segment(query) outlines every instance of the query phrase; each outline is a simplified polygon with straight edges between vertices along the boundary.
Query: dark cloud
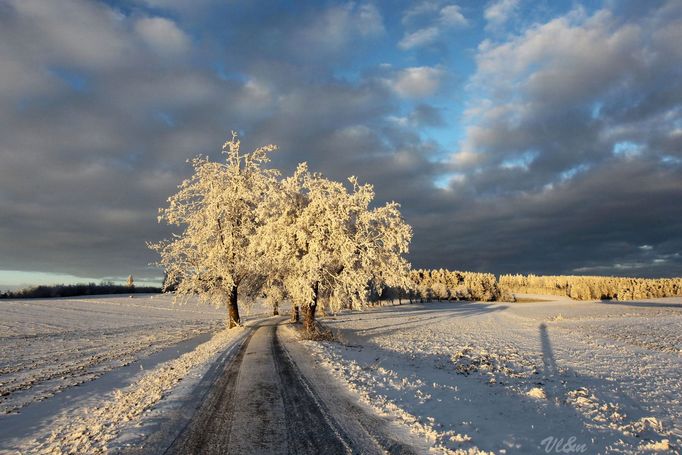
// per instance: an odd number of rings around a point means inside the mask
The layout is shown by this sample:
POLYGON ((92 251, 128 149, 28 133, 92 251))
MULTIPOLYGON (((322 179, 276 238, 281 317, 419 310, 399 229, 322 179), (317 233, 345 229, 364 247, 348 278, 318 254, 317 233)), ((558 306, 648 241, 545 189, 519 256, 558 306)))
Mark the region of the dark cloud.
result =
POLYGON ((459 177, 450 186, 450 192, 466 194, 471 219, 462 227, 465 244, 477 245, 470 248, 456 242, 452 253, 463 252, 470 267, 504 271, 606 273, 634 275, 680 274, 682 267, 679 256, 680 243, 675 233, 682 225, 682 213, 673 202, 682 195, 679 139, 682 122, 679 52, 670 49, 671 38, 680 31, 682 12, 679 3, 669 2, 658 7, 652 4, 642 15, 621 17, 606 9, 590 14, 579 8, 549 22, 529 28, 522 34, 504 42, 483 42, 477 55, 478 68, 471 87, 477 93, 469 107, 469 128, 460 148, 452 157, 459 177), (659 245, 659 257, 643 256, 638 244, 659 245), (486 247, 485 237, 504 247, 486 247), (487 234, 475 234, 478 228, 487 234))
POLYGON ((410 33, 433 26, 460 33, 465 25, 458 13, 473 27, 472 8, 454 10, 445 2, 426 3, 411 16, 409 4, 397 17, 388 4, 297 2, 295 15, 275 1, 266 9, 254 2, 184 2, 157 0, 119 2, 0 0, 0 269, 72 273, 79 276, 159 276, 146 265, 155 259, 144 243, 168 235, 168 228, 156 224, 156 212, 189 170, 185 160, 199 153, 216 157, 229 129, 241 130, 245 148, 274 142, 281 146, 274 163, 288 171, 300 160, 337 179, 353 175, 375 184, 379 201, 398 200, 414 229, 413 264, 478 270, 662 275, 681 274, 680 214, 682 141, 680 11, 674 2, 656 4, 632 14, 633 6, 619 4, 594 13, 576 10, 504 41, 485 42, 477 51, 477 71, 467 85, 469 100, 465 138, 450 160, 444 148, 421 131, 425 128, 445 129, 452 114, 444 90, 462 92, 466 86, 446 57, 429 65, 409 57, 387 66, 383 53, 401 52, 398 43, 410 33), (445 175, 455 176, 446 190, 433 185, 445 175))
POLYGON ((413 124, 419 127, 427 126, 428 127, 442 127, 446 125, 441 109, 435 107, 427 104, 419 104, 414 109, 410 115, 410 119, 413 124))
POLYGON ((679 254, 682 242, 677 234, 682 227, 682 218, 674 203, 682 196, 681 169, 661 167, 656 161, 635 161, 613 158, 597 165, 594 169, 539 191, 473 198, 468 195, 462 197, 461 184, 453 184, 450 199, 452 210, 447 218, 421 221, 417 223, 432 243, 426 249, 433 248, 432 262, 444 266, 452 262, 465 264, 472 268, 493 271, 499 273, 514 271, 529 273, 588 273, 653 276, 682 273, 682 264, 679 254), (648 245, 651 249, 641 249, 641 245, 648 245))

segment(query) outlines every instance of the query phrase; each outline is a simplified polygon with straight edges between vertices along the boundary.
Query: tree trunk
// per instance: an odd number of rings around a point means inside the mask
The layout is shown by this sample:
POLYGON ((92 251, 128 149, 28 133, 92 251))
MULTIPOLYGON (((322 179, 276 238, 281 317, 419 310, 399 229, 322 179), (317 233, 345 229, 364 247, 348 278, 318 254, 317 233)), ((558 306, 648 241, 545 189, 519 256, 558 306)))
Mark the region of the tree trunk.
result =
POLYGON ((228 328, 232 328, 240 324, 240 319, 238 305, 238 288, 235 284, 230 291, 230 296, 228 306, 228 328))
POLYGON ((292 307, 291 322, 299 322, 300 317, 299 316, 299 308, 298 306, 294 306, 292 307))
POLYGON ((278 303, 274 303, 273 308, 273 316, 278 316, 279 314, 278 303))
POLYGON ((315 326, 315 316, 317 303, 312 303, 304 308, 304 327, 306 331, 310 333, 314 332, 315 326))
POLYGON ((319 283, 315 282, 313 286, 313 293, 314 295, 312 303, 305 307, 304 322, 304 326, 306 331, 310 333, 314 331, 315 325, 315 315, 317 306, 318 298, 319 283))

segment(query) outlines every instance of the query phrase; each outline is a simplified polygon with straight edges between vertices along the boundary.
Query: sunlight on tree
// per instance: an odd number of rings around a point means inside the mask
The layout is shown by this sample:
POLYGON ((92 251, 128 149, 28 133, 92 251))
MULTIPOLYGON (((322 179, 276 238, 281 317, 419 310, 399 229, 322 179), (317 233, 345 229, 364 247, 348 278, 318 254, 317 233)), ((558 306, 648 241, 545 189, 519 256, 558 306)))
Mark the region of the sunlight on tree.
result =
POLYGON ((308 170, 307 164, 301 163, 292 176, 280 179, 278 170, 266 168, 273 145, 260 148, 249 154, 241 154, 237 135, 233 133, 232 139, 225 144, 227 163, 216 163, 204 158, 193 159, 194 175, 180 185, 178 193, 168 199, 169 207, 160 210, 159 220, 185 229, 168 240, 149 245, 161 255, 159 263, 167 272, 166 282, 177 284, 177 295, 198 295, 203 300, 218 304, 227 303, 230 328, 240 323, 238 296, 264 296, 277 315, 281 301, 287 298, 291 301, 295 316, 301 308, 305 318, 305 327, 310 332, 314 330, 316 311, 323 297, 329 310, 336 311, 342 308, 357 309, 366 306, 370 292, 381 293, 386 286, 409 288, 409 264, 403 256, 407 253, 412 235, 411 227, 405 223, 395 201, 373 209, 374 190, 370 184, 361 185, 355 177, 349 177, 350 188, 308 170))
POLYGON ((409 265, 402 255, 407 253, 412 233, 411 228, 402 220, 397 203, 393 202, 371 210, 370 205, 374 198, 372 185, 360 185, 355 177, 348 178, 352 186, 351 192, 342 184, 325 178, 319 174, 310 172, 305 163, 299 165, 293 176, 283 180, 279 190, 264 209, 275 216, 262 226, 255 245, 260 254, 271 266, 269 270, 283 286, 293 305, 302 309, 307 331, 313 331, 316 312, 321 298, 325 298, 329 310, 336 311, 343 308, 355 309, 365 307, 370 290, 380 291, 384 286, 408 286, 409 265))
POLYGON ((160 210, 159 221, 184 228, 181 234, 174 234, 172 239, 149 245, 162 256, 158 264, 166 270, 168 282, 177 283, 176 295, 198 295, 201 300, 220 305, 227 301, 229 328, 241 323, 237 299, 241 287, 247 289, 261 276, 249 246, 256 235, 257 229, 265 220, 256 216, 257 208, 264 203, 276 184, 278 172, 263 166, 270 161, 269 154, 277 149, 273 144, 259 148, 250 153, 241 153, 237 134, 233 133, 232 138, 224 144, 223 149, 227 156, 226 163, 213 162, 201 156, 192 160, 194 175, 181 183, 178 193, 168 198, 169 206, 160 210))

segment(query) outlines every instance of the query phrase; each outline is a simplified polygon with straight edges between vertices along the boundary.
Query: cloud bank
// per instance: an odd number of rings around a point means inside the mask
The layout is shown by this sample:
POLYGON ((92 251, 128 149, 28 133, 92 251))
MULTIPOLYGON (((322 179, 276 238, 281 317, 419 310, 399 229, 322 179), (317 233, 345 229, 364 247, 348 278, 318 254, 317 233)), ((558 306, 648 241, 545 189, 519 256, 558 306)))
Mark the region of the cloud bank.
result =
POLYGON ((281 149, 274 164, 290 171, 300 160, 336 179, 353 175, 375 184, 379 200, 398 200, 415 231, 411 259, 414 265, 500 272, 579 273, 656 276, 682 274, 682 210, 678 208, 682 193, 682 8, 678 2, 607 2, 600 6, 550 10, 542 17, 524 10, 524 2, 465 3, 429 2, 402 4, 297 2, 295 6, 272 1, 266 9, 254 2, 198 2, 190 10, 184 2, 165 1, 1 0, 0 13, 0 269, 65 273, 87 277, 135 276, 152 278, 160 273, 146 265, 155 259, 144 243, 170 234, 156 223, 156 211, 190 170, 185 161, 199 153, 219 159, 219 148, 231 128, 241 131, 247 147, 277 142, 281 149))

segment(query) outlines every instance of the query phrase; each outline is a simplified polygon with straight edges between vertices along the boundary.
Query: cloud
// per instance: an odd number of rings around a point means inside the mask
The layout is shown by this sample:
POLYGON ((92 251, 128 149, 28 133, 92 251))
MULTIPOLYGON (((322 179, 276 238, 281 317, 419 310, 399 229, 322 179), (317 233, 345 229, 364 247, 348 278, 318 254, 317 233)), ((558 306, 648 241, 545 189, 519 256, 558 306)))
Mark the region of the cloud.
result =
POLYGON ((408 34, 401 39, 398 45, 402 50, 407 50, 423 46, 435 42, 441 33, 439 28, 435 26, 433 26, 420 29, 408 34))
POLYGON ((391 88, 402 97, 409 98, 422 98, 434 95, 438 90, 445 73, 441 68, 421 66, 423 67, 412 67, 403 69, 397 72, 392 80, 388 80, 391 88))
POLYGON ((431 45, 438 42, 444 38, 448 31, 465 27, 469 24, 458 5, 454 4, 447 4, 443 5, 439 2, 431 1, 424 1, 411 6, 403 14, 402 23, 411 27, 416 24, 421 24, 421 26, 411 31, 406 33, 398 43, 398 47, 403 50, 409 50, 431 45))
POLYGON ((436 127, 446 126, 443 116, 442 110, 428 104, 422 104, 417 105, 411 113, 410 116, 411 123, 419 127, 423 126, 436 127))
MULTIPOLYGON (((626 20, 606 8, 589 15, 579 8, 545 23, 533 25, 502 42, 485 41, 478 47, 477 70, 468 86, 472 95, 466 115, 466 135, 452 156, 453 170, 467 176, 450 182, 452 194, 467 194, 474 203, 468 206, 468 216, 481 218, 470 226, 489 226, 488 234, 510 248, 508 261, 500 251, 496 267, 514 267, 513 260, 525 271, 572 270, 588 271, 587 267, 603 267, 604 273, 635 274, 679 273, 681 263, 662 269, 662 262, 640 259, 643 245, 673 253, 681 246, 669 236, 672 226, 682 226, 682 215, 670 211, 668 202, 682 195, 680 161, 664 160, 664 156, 680 156, 680 146, 670 146, 670 125, 682 122, 682 89, 676 74, 682 61, 670 48, 668 31, 682 24, 681 8, 670 2, 659 8, 649 8, 644 16, 626 20), (532 255, 533 247, 551 255, 541 264, 523 264, 525 254, 532 255), (623 264, 645 263, 648 268, 625 268, 623 264), (665 220, 661 226, 652 220, 665 220)), ((494 252, 484 253, 485 241, 481 240, 478 267, 493 266, 494 252)), ((461 226, 463 239, 478 241, 474 233, 461 226)), ((467 248, 457 241, 457 248, 467 248)))
POLYGON ((174 22, 168 19, 160 17, 151 17, 138 19, 134 25, 135 31, 152 50, 164 56, 176 56, 184 53, 190 48, 190 41, 186 34, 181 30, 177 26, 174 22))
POLYGON ((321 53, 333 52, 346 47, 358 37, 365 38, 371 38, 383 34, 385 31, 381 14, 373 4, 361 4, 349 3, 344 5, 337 5, 327 8, 322 14, 311 17, 296 34, 297 38, 301 45, 309 49, 314 49, 321 53))
POLYGON ((445 25, 455 27, 462 27, 468 25, 468 21, 463 15, 459 6, 454 4, 452 5, 448 5, 444 7, 440 10, 440 22, 445 25))
POLYGON ((519 1, 517 0, 497 0, 484 9, 484 17, 488 23, 487 27, 491 29, 495 29, 500 27, 509 21, 509 20, 518 7, 519 1))
POLYGON ((473 17, 472 8, 456 10, 444 2, 417 2, 399 18, 387 13, 387 4, 297 2, 294 15, 289 4, 229 3, 203 0, 190 7, 174 0, 140 0, 120 9, 107 2, 64 0, 47 1, 4 1, 0 16, 0 269, 71 273, 77 276, 158 276, 158 270, 146 266, 156 258, 143 242, 167 237, 171 231, 155 222, 157 210, 190 170, 185 160, 200 153, 220 159, 219 147, 229 129, 240 129, 245 149, 273 142, 281 146, 272 163, 288 173, 300 160, 338 180, 353 174, 375 185, 379 201, 397 200, 415 231, 411 259, 414 265, 509 272, 564 273, 584 267, 603 267, 604 273, 681 274, 680 213, 672 209, 681 197, 682 131, 679 33, 682 14, 678 1, 637 8, 636 14, 613 8, 588 13, 581 9, 528 26, 515 34, 486 41, 474 50, 476 70, 464 89, 449 78, 459 66, 420 50, 445 45, 453 33, 480 33, 473 20, 465 26, 455 13, 473 17), (395 55, 395 39, 436 26, 438 35, 408 48, 421 51, 395 55), (448 151, 430 136, 432 129, 449 137, 461 134, 448 126, 461 117, 463 138, 457 149, 448 151), (649 269, 616 269, 614 264, 651 264, 649 269), (455 176, 443 185, 444 175, 455 176))
MULTIPOLYGON (((158 276, 158 271, 146 265, 156 258, 143 243, 170 235, 167 227, 156 225, 157 210, 189 171, 185 160, 200 153, 220 158, 219 148, 230 129, 241 129, 245 148, 275 142, 281 145, 275 164, 289 171, 297 162, 307 160, 315 168, 339 179, 355 174, 382 187, 379 192, 385 200, 395 199, 404 188, 428 188, 435 170, 427 158, 435 145, 424 143, 417 134, 397 128, 387 119, 398 104, 398 94, 371 74, 356 81, 340 81, 331 75, 362 48, 360 41, 381 36, 384 31, 380 11, 369 3, 303 8, 300 17, 267 16, 277 21, 264 26, 262 10, 245 3, 243 11, 231 10, 235 24, 222 24, 217 30, 229 29, 230 38, 206 32, 194 46, 183 29, 195 29, 197 20, 210 30, 214 15, 202 15, 200 11, 174 13, 172 21, 138 9, 126 14, 102 3, 61 0, 53 2, 16 2, 3 7, 0 17, 0 96, 3 101, 0 110, 0 250, 0 268, 69 273, 78 276, 158 276), (402 184, 413 171, 422 173, 408 185, 402 184), (313 41, 332 31, 329 41, 313 41), (80 29, 87 42, 74 38, 80 29), (86 90, 77 89, 79 80, 85 84, 86 90), (309 46, 301 53, 303 38, 309 46), (226 62, 218 70, 213 62, 226 62), (192 58, 170 58, 189 54, 192 58), (252 33, 261 26, 264 33, 252 33)), ((420 86, 404 78, 398 86, 407 94, 430 93, 438 84, 427 71, 420 86)), ((421 122, 437 121, 437 115, 422 108, 421 122)))
POLYGON ((462 151, 481 154, 480 161, 493 168, 521 154, 536 150, 538 157, 532 162, 533 184, 541 187, 556 180, 560 174, 577 166, 603 161, 615 155, 632 159, 635 155, 633 146, 624 154, 623 144, 636 144, 637 155, 660 155, 659 143, 666 143, 670 137, 669 129, 656 127, 679 119, 681 114, 676 106, 682 98, 674 74, 679 60, 672 62, 664 40, 657 42, 644 38, 667 28, 670 20, 654 12, 642 23, 620 22, 610 11, 600 10, 589 16, 577 11, 530 28, 523 33, 499 44, 487 42, 480 46, 477 61, 478 68, 470 87, 479 94, 469 107, 470 118, 467 136, 460 146, 462 151), (664 88, 651 78, 654 73, 656 78, 669 77, 671 82, 664 88), (661 96, 662 90, 667 93, 664 100, 661 96))
POLYGON ((66 0, 55 2, 44 2, 37 0, 8 0, 3 8, 5 13, 12 13, 3 15, 4 37, 8 46, 2 46, 12 52, 29 52, 43 59, 90 69, 106 69, 118 64, 135 54, 130 41, 125 37, 124 30, 116 12, 100 4, 81 0, 66 0), (41 37, 40 41, 30 38, 36 35, 41 37))

